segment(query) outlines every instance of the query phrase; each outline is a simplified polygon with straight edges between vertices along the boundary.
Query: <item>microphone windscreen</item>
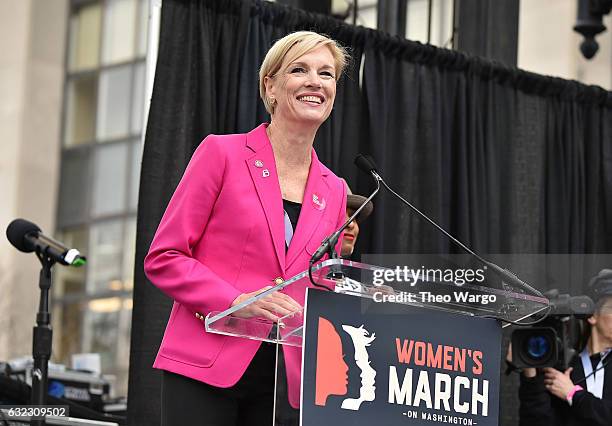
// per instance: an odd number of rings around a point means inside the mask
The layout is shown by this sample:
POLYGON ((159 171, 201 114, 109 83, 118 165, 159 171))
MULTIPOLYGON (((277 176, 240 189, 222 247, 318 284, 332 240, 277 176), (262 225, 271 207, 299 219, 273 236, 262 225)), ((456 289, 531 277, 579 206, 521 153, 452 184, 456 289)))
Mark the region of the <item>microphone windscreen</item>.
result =
POLYGON ((372 171, 376 171, 377 167, 372 157, 368 155, 369 156, 365 156, 362 154, 358 154, 355 159, 354 162, 357 167, 361 170, 367 172, 365 173, 369 173, 372 171))
POLYGON ((26 240, 25 236, 29 234, 38 234, 41 230, 37 225, 24 219, 14 219, 8 226, 6 232, 7 238, 11 244, 19 250, 26 253, 34 251, 33 245, 26 240))

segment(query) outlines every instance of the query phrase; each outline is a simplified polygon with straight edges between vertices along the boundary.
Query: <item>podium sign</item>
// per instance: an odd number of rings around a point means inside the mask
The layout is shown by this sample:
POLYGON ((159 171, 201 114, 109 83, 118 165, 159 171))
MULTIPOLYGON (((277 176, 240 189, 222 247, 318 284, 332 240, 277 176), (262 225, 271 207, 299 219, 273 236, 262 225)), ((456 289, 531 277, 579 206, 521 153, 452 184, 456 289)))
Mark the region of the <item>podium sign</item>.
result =
POLYGON ((452 424, 485 426, 498 424, 501 327, 497 320, 439 311, 407 304, 376 303, 372 299, 308 288, 305 310, 300 424, 305 426, 346 425, 413 425, 452 424))
POLYGON ((299 417, 304 426, 380 424, 385 425, 430 425, 434 423, 498 425, 501 325, 497 320, 520 321, 549 308, 549 301, 538 291, 527 285, 501 282, 500 286, 488 286, 487 282, 462 284, 411 274, 412 284, 401 289, 377 285, 378 278, 395 273, 392 269, 340 259, 328 259, 301 273, 222 312, 210 312, 205 319, 206 332, 281 344, 286 356, 277 358, 274 418, 274 426, 296 425, 299 417), (235 313, 278 290, 300 295, 307 291, 305 311, 300 311, 279 319, 277 325, 260 318, 243 318, 235 313), (310 278, 315 283, 334 291, 313 290, 310 278), (300 351, 303 359, 301 373, 298 367, 300 351))

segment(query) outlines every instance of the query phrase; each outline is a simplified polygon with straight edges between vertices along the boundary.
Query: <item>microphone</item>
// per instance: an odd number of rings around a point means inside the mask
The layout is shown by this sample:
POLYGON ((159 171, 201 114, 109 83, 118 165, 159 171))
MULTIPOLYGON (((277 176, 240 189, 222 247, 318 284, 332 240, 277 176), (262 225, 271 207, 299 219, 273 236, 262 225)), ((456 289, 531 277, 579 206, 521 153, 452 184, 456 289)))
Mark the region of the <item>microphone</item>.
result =
MULTIPOLYGON (((337 258, 337 254, 335 251, 335 246, 343 230, 353 221, 380 190, 380 181, 378 178, 376 181, 376 188, 345 222, 339 229, 325 239, 313 255, 310 260, 308 272, 310 280, 314 286, 324 288, 331 291, 334 290, 315 281, 312 275, 312 271, 314 263, 321 259, 326 253, 330 253, 330 258, 337 258)), ((359 156, 354 160, 356 165, 360 156, 359 156)))
POLYGON ((376 164, 374 160, 370 155, 366 156, 359 154, 355 160, 355 164, 364 172, 369 173, 389 191, 396 197, 452 241, 485 265, 490 268, 499 276, 508 283, 529 289, 531 291, 538 293, 538 291, 520 279, 511 272, 485 259, 475 252, 449 233, 428 216, 422 212, 416 207, 391 188, 378 173, 376 164))
MULTIPOLYGON (((346 228, 353 221, 380 190, 380 180, 376 180, 377 185, 376 189, 371 194, 345 222, 340 228, 324 240, 319 248, 315 252, 311 258, 310 263, 312 264, 319 260, 327 253, 331 251, 333 255, 329 256, 334 258, 333 254, 337 255, 334 250, 336 244, 340 235, 346 228)), ((360 157, 364 157, 360 155, 355 158, 355 164, 362 168, 358 163, 357 165, 358 160, 362 162, 368 160, 361 160, 360 157)))
POLYGON ((362 154, 358 154, 354 161, 355 165, 361 170, 367 173, 371 173, 372 171, 376 172, 377 168, 376 164, 374 160, 370 155, 366 156, 362 154))
POLYGON ((15 219, 7 226, 6 235, 10 243, 20 251, 27 253, 34 252, 47 256, 51 259, 65 265, 78 267, 86 264, 86 258, 76 249, 67 247, 62 243, 51 238, 43 234, 39 227, 33 223, 24 219, 15 219))

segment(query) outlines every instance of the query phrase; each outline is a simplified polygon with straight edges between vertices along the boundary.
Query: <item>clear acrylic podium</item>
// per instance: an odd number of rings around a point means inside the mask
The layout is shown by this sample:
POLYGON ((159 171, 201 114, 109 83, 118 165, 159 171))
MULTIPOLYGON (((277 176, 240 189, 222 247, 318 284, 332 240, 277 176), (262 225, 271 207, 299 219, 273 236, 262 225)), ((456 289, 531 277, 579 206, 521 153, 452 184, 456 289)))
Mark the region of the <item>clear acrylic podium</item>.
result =
MULTIPOLYGON (((549 305, 548 299, 535 289, 528 287, 520 287, 503 282, 498 283, 497 288, 467 283, 460 286, 453 283, 438 281, 417 280, 415 285, 396 285, 392 287, 388 285, 375 285, 386 272, 392 269, 341 259, 328 259, 314 266, 312 270, 312 280, 319 285, 333 291, 362 298, 366 301, 384 301, 388 303, 408 304, 429 309, 434 313, 438 310, 477 317, 493 318, 505 321, 520 321, 547 309, 549 305), (465 297, 458 301, 453 294, 459 290, 465 297), (483 296, 489 301, 482 304, 483 296), (423 293, 431 295, 425 297, 423 293)), ((283 317, 275 324, 268 320, 256 318, 245 319, 236 316, 236 312, 274 292, 279 291, 289 286, 313 287, 307 270, 231 308, 221 312, 210 312, 205 319, 205 327, 207 332, 273 343, 277 344, 275 426, 298 425, 298 410, 292 410, 287 401, 286 382, 283 365, 281 345, 301 347, 302 343, 304 316, 302 311, 283 317)))

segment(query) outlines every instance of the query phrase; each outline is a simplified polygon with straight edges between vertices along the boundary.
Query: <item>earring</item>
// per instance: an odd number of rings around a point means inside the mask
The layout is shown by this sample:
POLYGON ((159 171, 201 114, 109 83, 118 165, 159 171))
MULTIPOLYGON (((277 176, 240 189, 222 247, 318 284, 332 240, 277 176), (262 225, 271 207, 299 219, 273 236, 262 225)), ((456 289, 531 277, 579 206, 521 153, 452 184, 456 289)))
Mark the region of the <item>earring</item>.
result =
POLYGON ((274 97, 270 97, 269 100, 269 104, 270 102, 271 106, 274 106, 276 102, 276 99, 274 97))

